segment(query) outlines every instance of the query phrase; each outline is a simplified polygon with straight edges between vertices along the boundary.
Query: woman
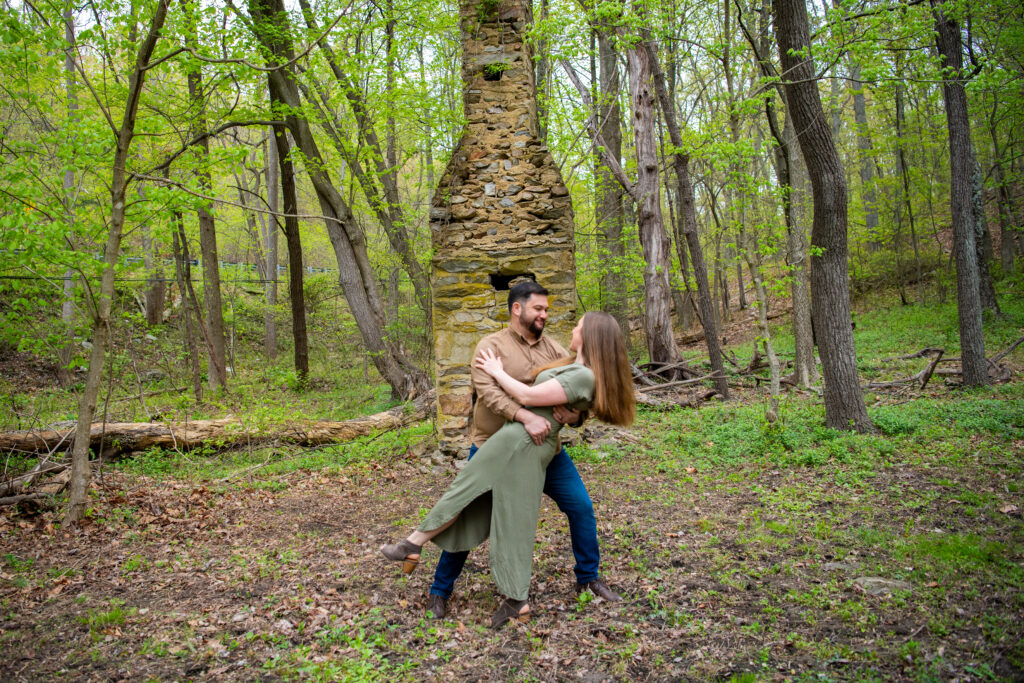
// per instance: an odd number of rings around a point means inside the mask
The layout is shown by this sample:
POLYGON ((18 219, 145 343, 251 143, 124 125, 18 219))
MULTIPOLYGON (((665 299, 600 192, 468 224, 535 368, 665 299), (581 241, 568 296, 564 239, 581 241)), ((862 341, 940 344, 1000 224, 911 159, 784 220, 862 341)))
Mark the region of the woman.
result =
POLYGON ((380 548, 389 560, 403 562, 403 571, 410 573, 418 563, 423 543, 432 540, 446 551, 467 551, 491 537, 490 564, 495 582, 505 599, 492 619, 491 628, 500 628, 510 619, 528 622, 530 610, 527 600, 532 569, 533 548, 546 467, 559 450, 559 423, 553 418, 552 407, 565 404, 576 410, 589 410, 600 419, 618 425, 630 425, 635 415, 635 401, 625 344, 615 319, 604 312, 585 313, 573 331, 569 350, 576 353, 539 370, 533 385, 526 385, 505 374, 501 360, 488 349, 474 360, 476 366, 491 375, 514 400, 552 422, 551 432, 541 445, 535 445, 520 422, 508 422, 478 451, 420 525, 406 540, 380 548))

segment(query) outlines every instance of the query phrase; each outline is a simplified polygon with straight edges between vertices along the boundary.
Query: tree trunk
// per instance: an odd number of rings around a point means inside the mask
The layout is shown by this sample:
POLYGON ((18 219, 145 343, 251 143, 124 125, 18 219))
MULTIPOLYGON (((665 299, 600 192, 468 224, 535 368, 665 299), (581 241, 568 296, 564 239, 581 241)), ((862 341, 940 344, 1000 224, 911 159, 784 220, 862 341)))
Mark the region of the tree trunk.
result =
MULTIPOLYGON (((301 385, 306 383, 309 371, 308 339, 305 313, 303 257, 298 219, 298 209, 297 186, 294 169, 290 154, 290 147, 286 126, 276 124, 273 128, 274 137, 270 144, 276 148, 275 156, 279 165, 281 186, 284 204, 284 229, 288 259, 290 311, 291 309, 294 353, 294 366, 301 385)), ((277 216, 272 223, 277 226, 277 216)))
MULTIPOLYGON (((608 266, 602 269, 601 286, 604 309, 615 318, 626 339, 630 339, 630 332, 625 281, 622 275, 624 266, 625 254, 622 238, 625 199, 623 191, 600 155, 596 155, 595 168, 596 219, 602 254, 608 254, 608 266)), ((606 144, 606 154, 620 160, 622 153, 621 115, 619 104, 620 83, 617 54, 611 34, 605 26, 594 29, 597 37, 600 73, 598 99, 598 124, 600 133, 606 144)))
POLYGON ((181 212, 176 210, 173 214, 173 223, 172 241, 174 256, 176 278, 182 301, 183 318, 184 324, 183 335, 189 361, 194 396, 197 404, 202 402, 202 388, 200 364, 195 332, 193 328, 192 314, 194 295, 191 290, 191 279, 190 262, 187 243, 184 232, 184 222, 181 212))
MULTIPOLYGON (((58 363, 58 381, 62 387, 69 388, 73 382, 73 375, 70 366, 74 350, 74 269, 66 268, 62 283, 62 299, 61 318, 64 339, 57 351, 58 363)), ((67 46, 64 65, 65 73, 65 86, 69 121, 73 121, 77 118, 78 102, 75 81, 75 57, 77 53, 73 12, 70 5, 65 5, 63 16, 66 42, 67 46)), ((69 239, 73 235, 76 218, 73 201, 74 171, 70 168, 65 171, 62 182, 64 210, 69 239)))
MULTIPOLYGON (((430 386, 429 377, 406 358, 403 353, 385 338, 383 322, 379 316, 382 306, 375 275, 370 265, 365 240, 348 206, 332 183, 308 122, 298 114, 303 109, 292 66, 283 66, 268 72, 269 86, 273 107, 286 113, 285 119, 298 147, 308 161, 306 168, 319 202, 338 265, 339 281, 368 353, 378 371, 391 387, 394 395, 408 399, 426 391, 430 386)), ((290 29, 282 0, 249 0, 249 9, 254 21, 254 30, 269 63, 282 65, 290 64, 294 59, 290 29)))
MULTIPOLYGON (((204 204, 200 204, 197 212, 204 281, 203 289, 206 326, 209 337, 209 362, 207 380, 211 389, 227 389, 227 380, 225 338, 215 220, 211 212, 204 204)), ((201 68, 197 62, 188 69, 187 80, 191 112, 193 117, 193 136, 199 136, 206 132, 206 119, 201 68)), ((205 136, 198 142, 199 156, 197 173, 201 190, 208 196, 212 193, 212 179, 209 167, 209 138, 205 136)), ((186 0, 184 6, 187 24, 186 44, 195 49, 198 43, 198 28, 195 8, 191 4, 195 0, 186 0)))
MULTIPOLYGON (((282 441, 308 446, 345 441, 376 432, 397 429, 428 417, 436 396, 432 391, 423 394, 410 405, 402 405, 386 411, 345 421, 324 421, 302 420, 291 422, 275 431, 260 430, 250 431, 245 423, 235 418, 193 421, 182 423, 97 423, 88 425, 84 432, 88 445, 95 449, 102 447, 116 453, 126 453, 155 448, 191 449, 209 443, 215 443, 223 447, 245 446, 282 441)), ((25 452, 48 452, 67 448, 69 434, 79 435, 76 430, 0 432, 0 450, 8 451, 15 449, 25 452)))
POLYGON ((866 86, 861 80, 861 65, 851 58, 850 63, 850 76, 853 99, 859 161, 859 172, 861 183, 861 199, 870 248, 874 251, 881 247, 878 232, 879 220, 874 181, 875 161, 873 157, 873 146, 869 128, 864 90, 866 86))
POLYGON ((656 91, 674 149, 673 154, 673 167, 677 184, 676 195, 679 219, 685 238, 697 285, 699 312, 712 369, 715 376, 715 390, 725 399, 729 399, 729 389, 723 363, 714 303, 696 221, 694 194, 689 172, 689 155, 683 152, 684 146, 680 129, 675 114, 675 105, 670 99, 664 76, 656 57, 657 53, 653 42, 646 36, 642 47, 654 72, 654 83, 656 91))
POLYGON ((806 5, 800 0, 776 0, 773 4, 780 58, 786 79, 785 87, 799 141, 811 178, 814 206, 812 229, 812 244, 819 254, 811 259, 812 312, 823 367, 826 424, 832 428, 865 432, 873 430, 859 386, 852 329, 847 277, 847 195, 844 171, 822 108, 810 52, 810 40, 806 5))
POLYGON ((936 43, 946 75, 943 88, 950 148, 951 192, 951 215, 957 276, 958 309, 964 386, 986 386, 988 380, 983 331, 979 269, 972 212, 972 196, 971 177, 973 170, 970 152, 970 132, 966 94, 962 80, 962 50, 959 26, 941 11, 937 0, 931 0, 936 26, 936 43))
MULTIPOLYGON (((793 303, 793 327, 795 354, 794 376, 799 386, 809 387, 818 377, 814 346, 807 261, 807 248, 805 231, 807 200, 810 182, 793 126, 791 109, 786 102, 785 89, 777 82, 775 89, 785 110, 784 123, 780 130, 775 99, 771 97, 765 98, 765 112, 770 131, 775 141, 774 165, 779 184, 787 238, 787 262, 792 278, 791 295, 793 303)), ((776 79, 777 75, 770 58, 769 4, 766 0, 758 10, 759 31, 757 39, 744 28, 745 35, 756 56, 762 77, 776 79)))
POLYGON ((92 347, 85 385, 80 399, 77 424, 73 446, 68 506, 64 520, 67 525, 80 521, 85 515, 90 477, 89 455, 91 426, 95 415, 110 329, 110 314, 115 282, 115 267, 118 260, 125 222, 126 194, 129 178, 126 168, 134 135, 137 114, 148 66, 166 17, 169 0, 157 0, 149 31, 139 47, 128 84, 123 119, 117 131, 110 186, 111 202, 106 243, 103 256, 104 266, 99 291, 92 310, 92 347))
MULTIPOLYGON (((388 123, 383 148, 377 134, 361 89, 351 80, 343 69, 326 39, 321 39, 318 43, 336 80, 341 86, 355 118, 360 139, 370 148, 376 174, 376 180, 366 172, 358 154, 352 153, 336 130, 337 119, 329 114, 334 108, 328 101, 323 102, 324 121, 335 121, 334 125, 326 124, 336 146, 351 168, 391 245, 409 275, 417 302, 425 315, 426 337, 431 337, 432 317, 430 285, 427 273, 418 260, 407 225, 415 223, 406 214, 400 200, 398 181, 398 163, 392 121, 388 123)), ((308 28, 317 33, 321 33, 308 0, 299 0, 308 28)), ((301 138, 295 137, 298 145, 302 148, 301 138)), ((289 81, 297 87, 298 83, 289 77, 289 81)), ((296 102, 300 94, 295 91, 296 102)))
POLYGON ((769 361, 770 380, 769 389, 769 400, 765 415, 766 421, 770 424, 776 422, 779 416, 780 372, 780 366, 774 347, 768 322, 768 295, 761 276, 761 260, 756 241, 752 240, 751 245, 742 245, 742 252, 746 257, 755 291, 760 337, 763 341, 769 361))
POLYGON ((788 195, 784 207, 787 224, 787 244, 788 262, 793 278, 792 287, 794 344, 795 348, 794 371, 797 384, 808 388, 819 376, 814 348, 806 230, 810 181, 794 128, 790 109, 787 105, 782 134, 786 148, 788 195))
POLYGON ((145 293, 145 312, 147 325, 154 326, 163 323, 163 313, 166 296, 166 290, 163 267, 153 239, 151 226, 147 220, 142 226, 142 234, 144 265, 147 275, 147 285, 145 293))
POLYGON ((998 157, 993 167, 994 176, 997 184, 1000 231, 1001 240, 1000 251, 1001 264, 1004 275, 1013 274, 1015 267, 1015 229, 1013 225, 1013 218, 1014 214, 1010 194, 1007 188, 1001 162, 998 157))
POLYGON ((264 323, 265 331, 264 346, 266 358, 271 361, 276 360, 278 351, 276 316, 276 308, 278 300, 278 227, 279 195, 280 189, 278 151, 273 129, 271 129, 271 135, 266 144, 266 171, 267 199, 270 215, 265 223, 264 247, 266 260, 265 267, 265 300, 266 306, 264 323))
POLYGON ((971 144, 972 178, 972 213, 976 244, 977 257, 979 268, 979 294, 983 309, 990 311, 998 315, 1000 311, 995 292, 993 279, 990 266, 993 255, 992 241, 985 213, 983 189, 983 173, 974 153, 973 146, 971 144))
POLYGON ((637 165, 638 225, 644 258, 645 308, 644 324, 650 361, 671 364, 679 361, 679 354, 674 342, 671 320, 670 290, 668 276, 670 265, 670 246, 664 228, 660 202, 660 183, 655 131, 656 106, 652 86, 651 62, 646 51, 641 47, 632 47, 627 52, 627 59, 634 124, 637 165))

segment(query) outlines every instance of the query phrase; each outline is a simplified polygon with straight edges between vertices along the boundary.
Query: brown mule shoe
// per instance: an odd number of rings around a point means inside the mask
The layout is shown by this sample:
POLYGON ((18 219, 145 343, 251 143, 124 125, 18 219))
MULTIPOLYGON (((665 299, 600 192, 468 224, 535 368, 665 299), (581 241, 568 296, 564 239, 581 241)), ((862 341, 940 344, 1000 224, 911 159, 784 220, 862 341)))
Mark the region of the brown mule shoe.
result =
POLYGON ((601 579, 596 579, 587 583, 576 583, 576 592, 581 593, 586 590, 590 590, 594 595, 610 602, 622 601, 622 597, 607 586, 601 579))
POLYGON ((502 601, 502 603, 492 617, 491 628, 496 630, 501 628, 511 621, 517 621, 524 624, 529 622, 530 618, 530 608, 527 600, 514 600, 507 598, 502 601), (522 611, 525 606, 525 611, 522 611))
POLYGON ((402 572, 410 575, 419 563, 422 546, 416 545, 406 540, 404 540, 396 544, 387 544, 381 547, 380 551, 388 560, 401 562, 403 563, 402 572))

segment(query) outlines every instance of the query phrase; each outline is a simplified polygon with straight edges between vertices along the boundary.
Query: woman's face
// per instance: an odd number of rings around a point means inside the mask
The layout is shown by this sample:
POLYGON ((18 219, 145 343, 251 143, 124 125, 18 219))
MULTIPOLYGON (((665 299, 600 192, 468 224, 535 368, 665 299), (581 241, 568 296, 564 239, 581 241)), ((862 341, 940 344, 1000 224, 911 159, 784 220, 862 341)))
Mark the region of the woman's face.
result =
POLYGON ((569 349, 570 351, 578 353, 582 346, 582 332, 584 315, 573 329, 569 349))

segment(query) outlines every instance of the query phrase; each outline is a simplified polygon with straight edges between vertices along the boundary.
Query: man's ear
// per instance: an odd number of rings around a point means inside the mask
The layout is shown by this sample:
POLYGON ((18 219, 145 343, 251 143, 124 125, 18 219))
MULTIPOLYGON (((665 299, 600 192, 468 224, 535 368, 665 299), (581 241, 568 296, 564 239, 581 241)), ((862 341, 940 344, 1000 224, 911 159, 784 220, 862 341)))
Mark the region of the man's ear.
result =
POLYGON ((513 317, 517 317, 521 316, 522 308, 522 304, 517 301, 512 304, 510 311, 510 315, 513 317))

